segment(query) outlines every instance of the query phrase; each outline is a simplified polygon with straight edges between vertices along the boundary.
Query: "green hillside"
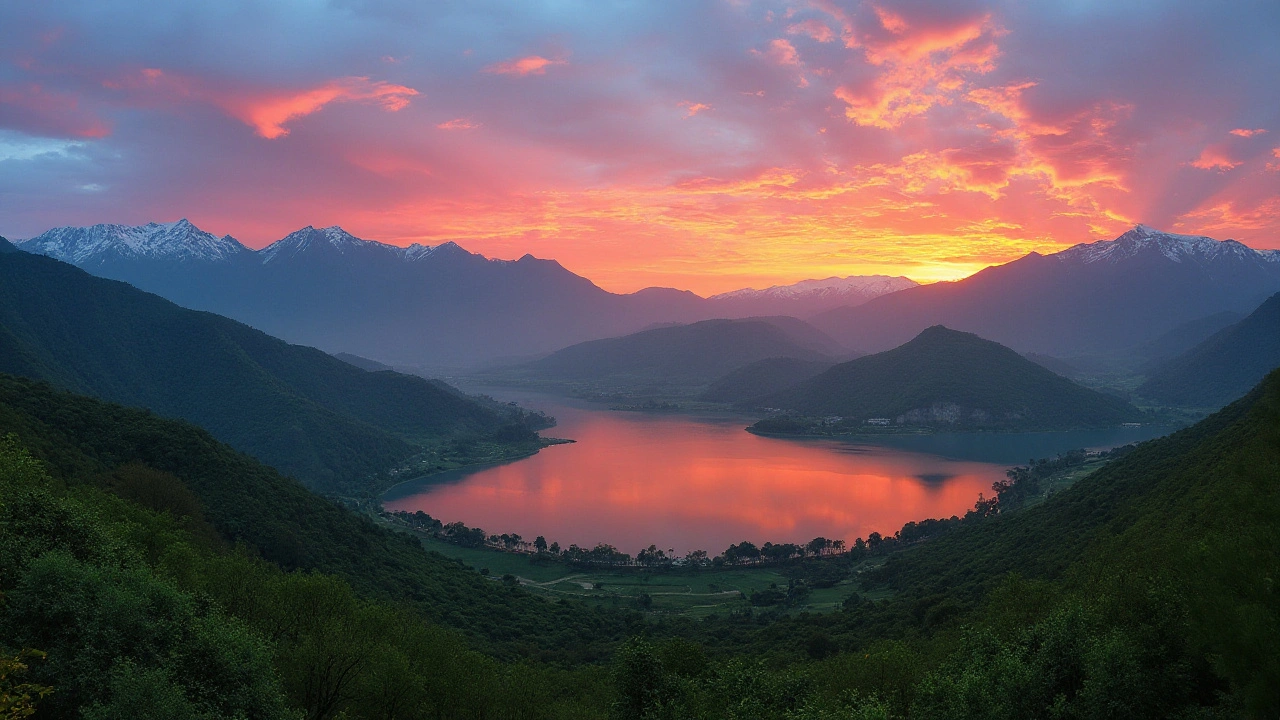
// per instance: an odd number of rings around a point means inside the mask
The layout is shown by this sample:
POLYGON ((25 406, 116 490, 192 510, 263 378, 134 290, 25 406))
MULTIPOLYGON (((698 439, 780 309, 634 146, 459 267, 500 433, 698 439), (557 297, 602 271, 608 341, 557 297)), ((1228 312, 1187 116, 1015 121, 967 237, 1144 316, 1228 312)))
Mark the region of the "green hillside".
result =
POLYGON ((14 697, 13 682, 23 682, 45 717, 296 717, 615 717, 798 720, 809 718, 1180 718, 1273 717, 1280 711, 1280 604, 1272 587, 1280 563, 1280 371, 1245 398, 1188 430, 1142 445, 1038 505, 1012 513, 990 506, 927 534, 914 522, 895 537, 870 539, 827 563, 851 563, 865 596, 853 592, 833 614, 736 613, 699 622, 640 622, 636 613, 610 613, 567 602, 548 603, 481 577, 341 509, 187 424, 74 396, 32 381, 0 376, 0 488, 0 663, 27 665, 0 681, 0 700, 14 697), (475 653, 457 635, 432 623, 459 628, 483 649, 521 662, 506 665, 475 653))
POLYGON ((1243 320, 1222 330, 1191 349, 1159 366, 1137 390, 1138 394, 1167 404, 1194 407, 1221 407, 1246 392, 1271 370, 1280 366, 1280 293, 1272 296, 1243 320))
POLYGON ((24 253, 0 254, 0 371, 47 380, 60 387, 195 422, 226 442, 321 490, 354 490, 398 462, 419 453, 424 442, 492 436, 512 419, 421 378, 390 372, 367 372, 312 348, 291 345, 236 322, 212 314, 187 310, 123 283, 96 278, 67 264, 24 253))
POLYGON ((602 616, 545 603, 521 592, 509 591, 438 555, 426 553, 411 538, 378 528, 372 522, 310 492, 295 481, 215 440, 206 432, 190 424, 60 391, 40 382, 0 374, 0 437, 11 433, 59 478, 72 485, 98 485, 119 468, 135 464, 175 476, 195 495, 208 522, 226 543, 244 543, 265 559, 287 569, 315 570, 339 576, 363 594, 413 605, 431 619, 462 630, 496 653, 534 655, 568 653, 581 657, 600 652, 599 645, 622 627, 602 622, 602 616))
POLYGON ((712 383, 700 398, 713 402, 736 403, 747 403, 758 398, 784 390, 811 378, 831 367, 831 363, 827 362, 786 357, 779 357, 760 360, 732 371, 712 383))
MULTIPOLYGON (((809 416, 839 416, 856 425, 869 418, 887 418, 895 425, 916 426, 1042 430, 1108 426, 1141 419, 1141 413, 1126 401, 1081 387, 1005 347, 970 334, 935 326, 920 333, 916 338, 896 349, 842 363, 792 388, 759 398, 758 405, 780 408, 809 416)), ((766 420, 755 426, 764 432, 780 421, 766 420)))

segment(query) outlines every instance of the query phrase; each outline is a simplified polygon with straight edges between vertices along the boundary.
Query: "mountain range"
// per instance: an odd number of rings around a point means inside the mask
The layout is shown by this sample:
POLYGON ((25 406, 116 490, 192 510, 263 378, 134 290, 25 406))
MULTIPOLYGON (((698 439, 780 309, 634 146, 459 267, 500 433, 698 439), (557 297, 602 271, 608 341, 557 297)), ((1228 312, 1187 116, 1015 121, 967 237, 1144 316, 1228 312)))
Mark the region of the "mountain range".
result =
POLYGON ((901 345, 927 327, 939 325, 976 334, 1023 352, 1066 358, 1083 355, 1126 353, 1188 322, 1224 312, 1247 313, 1280 288, 1280 251, 1257 251, 1235 241, 1165 233, 1140 225, 1114 240, 1079 245, 1052 255, 1032 253, 1010 263, 989 267, 963 280, 925 285, 896 292, 853 307, 836 308, 809 319, 813 324, 847 346, 867 352, 877 352, 901 345))
POLYGON ((394 365, 469 366, 496 359, 538 356, 586 340, 628 334, 656 324, 759 315, 793 315, 860 301, 913 284, 904 278, 835 278, 808 284, 709 298, 673 289, 649 288, 628 294, 609 293, 557 263, 527 255, 515 261, 490 259, 449 242, 435 246, 413 245, 403 248, 357 238, 337 227, 303 228, 260 250, 251 250, 229 236, 219 238, 186 221, 138 226, 107 225, 55 228, 20 244, 21 249, 66 261, 97 275, 127 282, 189 308, 211 311, 231 317, 286 340, 335 352, 349 352, 394 365))
POLYGON ((553 261, 527 255, 515 261, 489 259, 452 243, 400 247, 359 239, 338 228, 303 228, 260 250, 250 250, 230 236, 217 237, 182 219, 176 223, 54 229, 19 244, 23 250, 59 258, 101 276, 125 281, 187 307, 226 315, 288 341, 361 356, 392 365, 463 368, 542 355, 583 341, 624 335, 665 323, 688 323, 706 319, 788 315, 806 319, 850 350, 876 352, 898 346, 933 324, 973 332, 1022 352, 1060 358, 1124 354, 1139 357, 1153 350, 1144 346, 1181 326, 1225 313, 1245 314, 1280 288, 1280 251, 1254 250, 1236 241, 1167 233, 1140 225, 1115 239, 1086 243, 1049 256, 1033 253, 958 281, 918 285, 905 278, 877 276, 812 280, 760 290, 740 290, 707 298, 671 288, 649 288, 628 294, 609 293, 553 261))
POLYGON ((229 444, 319 489, 330 491, 361 487, 403 460, 423 452, 424 445, 455 439, 492 437, 512 422, 511 412, 477 402, 440 383, 393 372, 368 372, 313 348, 291 345, 227 318, 186 309, 121 282, 101 279, 57 260, 19 252, 0 252, 0 372, 48 381, 62 388, 197 423, 229 444))
MULTIPOLYGON (((858 428, 868 421, 885 425, 1032 430, 1052 430, 1112 426, 1141 419, 1141 413, 1126 401, 1082 387, 1025 358, 1009 348, 968 333, 934 325, 896 349, 839 364, 794 386, 756 400, 759 405, 791 411, 804 416, 836 416, 858 428)), ((787 418, 767 418, 754 426, 761 431, 782 430, 787 418)))

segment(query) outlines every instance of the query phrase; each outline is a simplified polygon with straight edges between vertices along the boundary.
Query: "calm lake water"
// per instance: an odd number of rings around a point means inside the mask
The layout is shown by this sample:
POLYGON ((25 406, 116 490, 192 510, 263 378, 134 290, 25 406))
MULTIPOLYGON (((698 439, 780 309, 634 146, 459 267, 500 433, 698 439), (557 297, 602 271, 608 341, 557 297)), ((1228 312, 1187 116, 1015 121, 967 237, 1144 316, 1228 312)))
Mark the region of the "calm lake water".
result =
POLYGON ((387 510, 423 511, 447 523, 459 521, 492 534, 511 533, 588 547, 604 541, 630 554, 651 544, 680 553, 702 548, 715 555, 737 541, 804 542, 818 536, 849 541, 876 531, 890 535, 908 521, 962 514, 1013 465, 1079 448, 1108 448, 1165 434, 1170 429, 1149 427, 1062 433, 986 434, 946 434, 926 436, 890 436, 873 441, 763 439, 744 431, 751 418, 728 415, 702 416, 611 411, 599 405, 505 389, 484 388, 485 393, 554 415, 559 424, 543 435, 574 439, 576 443, 549 447, 533 457, 505 464, 460 470, 400 484, 382 498, 387 510))

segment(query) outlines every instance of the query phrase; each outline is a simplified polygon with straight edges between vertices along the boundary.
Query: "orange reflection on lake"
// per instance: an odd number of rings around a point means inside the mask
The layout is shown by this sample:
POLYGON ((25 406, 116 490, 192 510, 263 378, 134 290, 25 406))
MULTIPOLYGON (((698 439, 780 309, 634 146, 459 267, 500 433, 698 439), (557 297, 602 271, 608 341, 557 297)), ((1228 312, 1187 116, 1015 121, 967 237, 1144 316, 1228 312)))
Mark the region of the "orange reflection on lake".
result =
POLYGON ((528 395, 521 403, 556 415, 560 425, 542 434, 575 439, 575 444, 553 446, 528 459, 406 483, 384 497, 386 510, 423 511, 445 522, 459 521, 492 534, 509 533, 590 547, 603 541, 631 554, 651 544, 680 553, 702 548, 715 555, 737 541, 803 542, 819 536, 851 542, 874 531, 890 535, 908 521, 962 514, 1003 475, 1007 465, 957 460, 891 448, 826 441, 799 441, 757 437, 742 430, 751 420, 739 417, 698 417, 609 411, 528 395))

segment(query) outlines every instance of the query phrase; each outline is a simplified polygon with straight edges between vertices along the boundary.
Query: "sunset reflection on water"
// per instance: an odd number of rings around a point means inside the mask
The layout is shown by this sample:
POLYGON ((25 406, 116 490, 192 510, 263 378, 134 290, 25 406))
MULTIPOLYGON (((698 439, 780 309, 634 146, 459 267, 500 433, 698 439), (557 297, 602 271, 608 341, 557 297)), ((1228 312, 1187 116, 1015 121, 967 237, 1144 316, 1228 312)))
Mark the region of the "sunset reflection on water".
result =
POLYGON ((818 536, 849 541, 876 531, 890 535, 908 521, 962 514, 1003 475, 1007 465, 956 460, 890 448, 828 441, 797 441, 758 437, 745 432, 746 418, 643 414, 576 407, 543 398, 524 403, 556 415, 560 424, 543 435, 575 439, 575 444, 550 447, 526 460, 433 478, 430 484, 407 483, 388 494, 383 503, 388 510, 423 511, 445 522, 461 521, 492 534, 513 533, 587 547, 603 542, 630 553, 652 544, 681 553, 700 548, 716 554, 737 541, 804 542, 818 536))

